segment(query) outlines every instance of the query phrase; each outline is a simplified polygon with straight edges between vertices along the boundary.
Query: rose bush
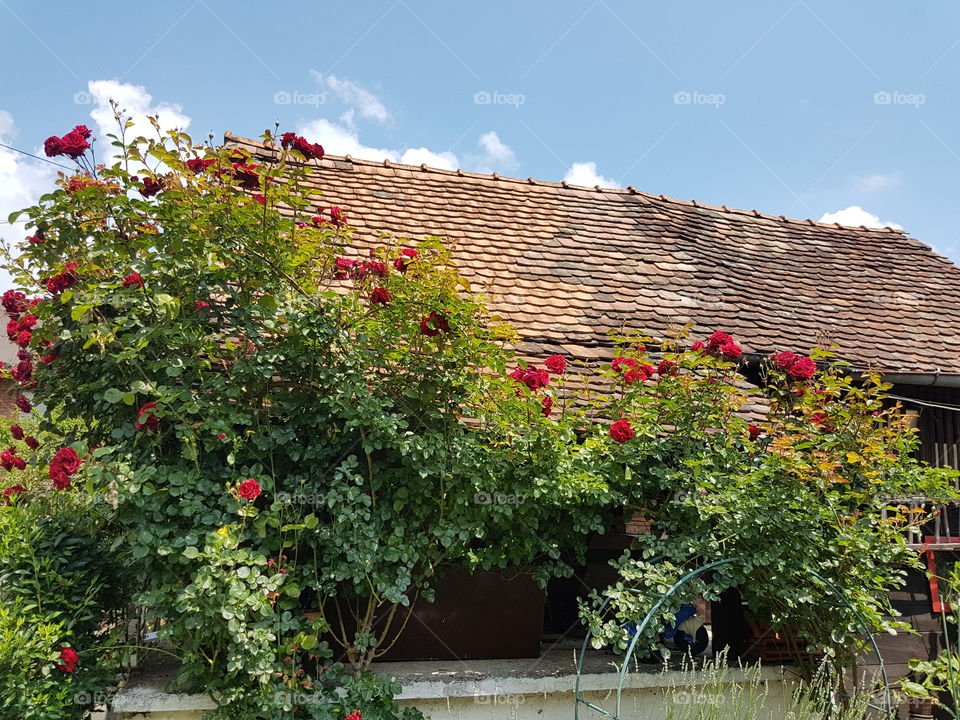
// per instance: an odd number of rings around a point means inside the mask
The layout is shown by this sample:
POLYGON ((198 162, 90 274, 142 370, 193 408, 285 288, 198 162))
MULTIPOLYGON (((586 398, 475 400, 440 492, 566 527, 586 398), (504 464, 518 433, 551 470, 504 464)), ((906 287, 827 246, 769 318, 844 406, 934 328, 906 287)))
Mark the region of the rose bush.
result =
POLYGON ((79 154, 80 170, 24 214, 38 241, 25 243, 11 268, 22 289, 4 300, 30 369, 20 381, 39 409, 86 424, 83 447, 48 448, 39 456, 58 492, 110 495, 114 500, 132 570, 143 587, 136 600, 166 621, 160 632, 182 661, 177 683, 213 692, 231 718, 283 713, 340 720, 351 701, 370 720, 401 713, 391 704, 377 710, 364 672, 403 627, 417 598, 431 599, 434 580, 448 566, 529 568, 541 582, 564 571, 591 531, 602 530, 601 484, 564 472, 573 430, 557 433, 541 402, 549 371, 539 370, 521 387, 505 375, 513 332, 489 318, 439 240, 427 239, 414 246, 389 238, 373 247, 353 248, 343 209, 326 207, 306 180, 305 165, 323 150, 296 137, 264 135, 271 151, 255 157, 240 149, 200 147, 176 131, 156 140, 124 137, 123 121, 115 142, 123 158, 111 167, 92 167, 87 154, 79 154), (476 502, 482 492, 531 497, 523 507, 476 502))

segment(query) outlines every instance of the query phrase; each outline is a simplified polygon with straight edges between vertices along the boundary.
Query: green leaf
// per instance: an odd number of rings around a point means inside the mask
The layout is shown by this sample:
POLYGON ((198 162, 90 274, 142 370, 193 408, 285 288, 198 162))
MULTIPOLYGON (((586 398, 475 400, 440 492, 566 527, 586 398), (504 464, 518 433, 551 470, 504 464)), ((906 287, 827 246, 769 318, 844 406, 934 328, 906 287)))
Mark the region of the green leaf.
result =
POLYGON ((121 390, 114 388, 110 388, 104 392, 104 400, 109 403, 114 404, 118 403, 124 398, 124 394, 121 390))
POLYGON ((188 546, 183 550, 183 554, 186 558, 191 559, 197 558, 200 554, 199 550, 193 546, 188 546))

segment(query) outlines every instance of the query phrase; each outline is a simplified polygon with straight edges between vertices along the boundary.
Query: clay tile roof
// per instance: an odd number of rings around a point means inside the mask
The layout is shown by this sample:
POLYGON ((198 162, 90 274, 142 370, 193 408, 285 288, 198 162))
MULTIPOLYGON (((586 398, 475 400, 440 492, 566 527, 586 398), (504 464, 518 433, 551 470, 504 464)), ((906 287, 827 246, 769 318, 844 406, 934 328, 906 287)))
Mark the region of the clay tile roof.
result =
MULTIPOLYGON (((734 335, 748 353, 763 354, 786 349, 804 351, 826 340, 837 344, 840 357, 858 365, 874 365, 892 373, 960 373, 960 269, 926 245, 894 229, 854 228, 671 199, 634 190, 601 189, 329 156, 309 164, 325 204, 344 207, 362 245, 376 242, 381 231, 413 240, 435 234, 453 244, 455 256, 472 285, 493 296, 493 309, 513 322, 524 337, 527 351, 562 352, 590 360, 609 354, 608 330, 625 325, 655 336, 692 321, 705 334, 719 328, 734 335)), ((270 152, 261 143, 228 134, 225 141, 259 154, 270 152)))

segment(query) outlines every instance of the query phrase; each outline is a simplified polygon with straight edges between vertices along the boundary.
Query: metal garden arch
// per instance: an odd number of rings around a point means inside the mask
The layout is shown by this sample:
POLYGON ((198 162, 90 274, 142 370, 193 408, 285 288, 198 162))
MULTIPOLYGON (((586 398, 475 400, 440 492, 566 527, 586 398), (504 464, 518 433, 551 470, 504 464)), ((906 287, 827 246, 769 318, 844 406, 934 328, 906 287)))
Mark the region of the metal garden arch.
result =
MULTIPOLYGON (((579 720, 580 705, 583 705, 614 720, 621 720, 621 703, 624 683, 636 645, 644 630, 661 606, 679 589, 699 575, 719 566, 742 562, 742 558, 728 558, 713 562, 687 573, 662 595, 652 595, 659 598, 638 626, 628 647, 618 678, 615 712, 611 713, 581 697, 580 686, 584 658, 592 636, 592 629, 587 631, 578 661, 575 688, 575 707, 574 720, 579 720)), ((887 674, 882 655, 873 636, 860 614, 854 610, 842 592, 831 582, 813 570, 807 569, 808 573, 819 581, 837 598, 837 602, 853 612, 861 628, 868 638, 878 658, 884 693, 884 704, 882 708, 875 708, 883 711, 887 718, 893 719, 895 715, 887 674)), ((600 606, 601 612, 609 605, 609 597, 600 606)), ((638 594, 645 594, 638 590, 630 590, 638 594)))

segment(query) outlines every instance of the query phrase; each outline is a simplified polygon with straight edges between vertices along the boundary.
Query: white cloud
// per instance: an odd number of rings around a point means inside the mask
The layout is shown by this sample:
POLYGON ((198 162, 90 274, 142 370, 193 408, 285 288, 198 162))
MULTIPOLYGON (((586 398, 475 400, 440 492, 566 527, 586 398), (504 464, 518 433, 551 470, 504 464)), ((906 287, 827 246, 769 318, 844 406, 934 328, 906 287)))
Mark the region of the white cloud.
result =
MULTIPOLYGON (((354 158, 375 161, 389 160, 393 162, 411 165, 425 164, 429 167, 452 170, 462 167, 456 154, 449 151, 439 152, 422 147, 400 149, 380 148, 366 145, 362 142, 356 129, 332 122, 323 118, 297 125, 297 132, 311 141, 320 143, 326 152, 333 155, 349 155, 354 158)), ((509 146, 502 142, 495 132, 489 131, 478 138, 479 153, 465 156, 466 168, 472 171, 488 173, 508 169, 516 165, 515 153, 509 146)))
POLYGON ((350 106, 351 110, 343 115, 342 119, 348 126, 353 127, 354 111, 358 111, 362 117, 374 120, 382 124, 390 119, 390 113, 380 99, 373 93, 353 81, 338 78, 334 75, 326 75, 311 69, 311 74, 319 84, 332 92, 340 100, 350 106))
POLYGON ((874 193, 891 189, 899 186, 901 179, 901 172, 898 170, 891 173, 877 173, 864 176, 854 176, 853 181, 854 188, 857 192, 866 193, 874 193))
POLYGON ((320 143, 324 148, 325 152, 336 155, 349 155, 355 158, 376 161, 388 160, 400 163, 418 165, 425 163, 429 166, 445 169, 455 169, 459 166, 457 158, 453 153, 447 152, 438 153, 422 147, 397 150, 367 146, 361 142, 357 131, 322 118, 298 126, 297 131, 309 140, 320 143))
POLYGON ((608 188, 620 188, 620 185, 614 180, 603 176, 598 173, 595 162, 574 162, 562 179, 569 184, 591 187, 598 186, 608 188))
POLYGON ((480 154, 469 154, 465 156, 468 168, 472 171, 482 173, 491 173, 495 172, 502 173, 508 172, 518 165, 514 150, 500 140, 496 131, 490 131, 480 136, 478 143, 482 151, 480 154))
POLYGON ((880 221, 879 216, 870 213, 858 206, 854 205, 833 213, 826 213, 820 218, 820 222, 825 223, 838 223, 842 225, 858 227, 862 225, 871 228, 879 228, 890 227, 899 230, 903 229, 901 225, 890 221, 880 221))
MULTIPOLYGON (((22 209, 36 202, 42 194, 53 189, 53 184, 57 174, 57 168, 50 164, 31 159, 24 155, 0 147, 0 236, 11 246, 23 240, 27 233, 22 221, 10 226, 6 221, 11 212, 22 209)), ((0 110, 0 143, 17 147, 15 140, 16 130, 13 116, 8 111, 0 110)), ((6 273, 0 271, 0 292, 11 287, 12 281, 6 273)), ((34 142, 33 153, 39 156, 43 156, 42 146, 34 142)))
POLYGON ((112 98, 124 115, 130 117, 134 125, 126 131, 128 139, 138 136, 157 138, 156 132, 148 121, 146 116, 156 116, 162 132, 173 129, 185 130, 190 124, 191 120, 189 116, 185 115, 179 105, 165 102, 154 103, 153 98, 144 87, 110 80, 97 80, 88 82, 88 89, 96 105, 90 114, 97 126, 102 145, 94 149, 104 151, 101 147, 109 148, 109 155, 115 156, 115 148, 110 148, 106 134, 118 134, 118 126, 109 102, 112 98))

